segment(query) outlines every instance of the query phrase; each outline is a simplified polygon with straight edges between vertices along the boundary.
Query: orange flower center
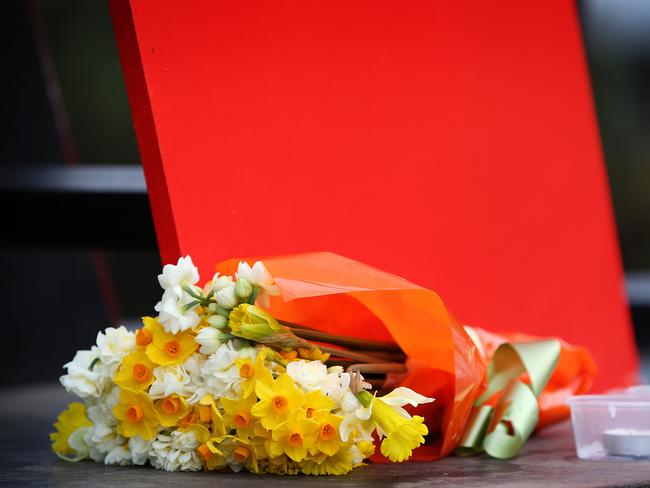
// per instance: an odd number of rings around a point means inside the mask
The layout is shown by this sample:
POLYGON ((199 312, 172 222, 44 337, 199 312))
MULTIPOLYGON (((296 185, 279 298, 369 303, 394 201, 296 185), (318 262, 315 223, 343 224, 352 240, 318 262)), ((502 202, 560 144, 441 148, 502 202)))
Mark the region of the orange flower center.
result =
POLYGON ((150 378, 150 372, 146 365, 139 363, 133 365, 132 371, 132 375, 133 379, 137 382, 147 382, 150 378))
POLYGON ((313 417, 315 413, 315 409, 311 407, 308 407, 306 411, 306 416, 307 418, 311 418, 313 417))
POLYGON ((200 421, 206 423, 211 421, 212 419, 212 414, 211 407, 207 406, 200 406, 198 410, 199 416, 200 421))
POLYGON ((176 397, 169 397, 171 398, 166 398, 161 402, 160 406, 163 411, 167 414, 173 414, 177 413, 180 409, 181 403, 180 399, 176 397))
POLYGON ((288 436, 288 440, 287 441, 290 446, 295 447, 301 447, 303 444, 303 439, 302 435, 298 432, 293 432, 288 436))
POLYGON ((248 459, 250 455, 250 451, 246 447, 240 446, 233 450, 233 456, 237 463, 242 463, 248 459))
POLYGON ((131 423, 137 423, 143 418, 144 414, 143 410, 140 406, 136 405, 131 405, 126 412, 126 420, 131 423))
POLYGON ((198 455, 202 460, 207 461, 211 458, 212 454, 207 445, 204 443, 199 446, 196 450, 196 451, 198 455))
POLYGON ((172 340, 165 343, 164 348, 165 351, 169 356, 174 357, 178 356, 181 350, 181 346, 180 345, 177 341, 173 340, 172 340))
POLYGON ((273 398, 271 402, 272 403, 272 407, 277 413, 281 413, 285 411, 288 407, 288 401, 286 397, 279 395, 274 397, 273 398))
POLYGON ((197 418, 195 413, 193 411, 182 417, 179 421, 179 426, 185 428, 190 426, 196 423, 197 418))
POLYGON ((240 367, 239 371, 240 377, 244 378, 248 378, 252 377, 254 373, 254 369, 251 363, 245 363, 240 367))
POLYGON ((241 428, 247 427, 250 423, 251 419, 250 413, 245 411, 241 411, 236 413, 233 417, 233 423, 234 423, 236 427, 241 428))
POLYGON ((146 346, 151 343, 153 338, 150 330, 146 328, 141 328, 136 333, 136 344, 142 347, 146 346))
POLYGON ((337 432, 336 427, 331 424, 325 424, 321 426, 320 431, 320 438, 325 441, 327 441, 331 439, 335 436, 337 432))

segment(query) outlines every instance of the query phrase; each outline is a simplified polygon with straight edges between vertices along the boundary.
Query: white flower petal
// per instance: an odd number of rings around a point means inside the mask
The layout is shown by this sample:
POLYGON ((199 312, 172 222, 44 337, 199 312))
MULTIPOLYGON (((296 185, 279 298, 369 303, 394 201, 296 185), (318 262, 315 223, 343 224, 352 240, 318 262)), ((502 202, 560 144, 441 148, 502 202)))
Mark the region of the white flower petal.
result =
POLYGON ((433 402, 433 398, 426 397, 406 387, 398 387, 380 399, 387 404, 394 407, 401 407, 407 404, 409 404, 414 407, 418 405, 433 402))

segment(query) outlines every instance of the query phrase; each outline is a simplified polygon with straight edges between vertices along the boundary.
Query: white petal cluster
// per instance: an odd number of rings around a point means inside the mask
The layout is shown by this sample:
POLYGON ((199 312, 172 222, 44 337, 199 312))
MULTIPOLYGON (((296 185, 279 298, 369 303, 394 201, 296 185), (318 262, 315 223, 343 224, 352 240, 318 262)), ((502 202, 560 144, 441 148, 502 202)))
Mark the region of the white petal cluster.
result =
POLYGON ((237 349, 233 341, 228 341, 220 346, 205 362, 202 366, 201 373, 204 388, 203 394, 212 394, 215 398, 226 397, 236 397, 236 391, 241 383, 242 379, 239 373, 239 369, 235 362, 236 359, 250 358, 254 360, 256 356, 256 349, 249 347, 244 347, 237 349))
POLYGON ((189 288, 197 293, 202 292, 201 288, 195 286, 199 279, 198 269, 194 265, 190 257, 179 258, 176 265, 168 264, 164 266, 163 271, 158 277, 159 282, 164 291, 161 301, 156 304, 154 308, 159 314, 158 320, 168 333, 176 334, 185 330, 195 328, 200 322, 200 316, 195 312, 196 305, 188 309, 184 307, 196 300, 184 288, 189 288))
POLYGON ((135 335, 127 330, 124 326, 117 328, 108 327, 104 332, 99 332, 97 336, 97 343, 89 350, 82 350, 77 352, 73 360, 64 365, 68 373, 60 377, 60 381, 67 391, 83 398, 98 398, 105 394, 112 383, 112 378, 123 357, 135 349, 135 335))
POLYGON ((358 434, 354 440, 372 440, 372 434, 373 426, 370 420, 371 416, 371 408, 367 408, 363 406, 352 392, 348 391, 343 396, 338 414, 344 417, 344 419, 339 427, 341 438, 346 443, 354 431, 358 434))
POLYGON ((105 456, 116 448, 124 444, 126 440, 116 432, 117 420, 113 414, 112 410, 119 400, 119 388, 115 387, 97 400, 87 401, 87 415, 92 424, 87 430, 85 436, 85 441, 90 448, 89 453, 90 458, 97 462, 105 461, 105 456))
POLYGON ((123 445, 120 445, 111 450, 105 457, 104 462, 107 465, 119 465, 124 466, 133 464, 132 461, 131 453, 127 447, 123 445))
POLYGON ((159 433, 157 437, 153 440, 149 454, 150 463, 157 469, 163 469, 167 471, 198 471, 202 469, 202 465, 200 460, 195 451, 200 444, 192 430, 185 431, 175 430, 170 433, 159 433))
POLYGON ((75 430, 70 436, 67 441, 69 445, 75 452, 75 457, 78 459, 84 459, 90 457, 90 453, 91 447, 87 441, 87 434, 90 428, 88 427, 82 427, 75 430))
POLYGON ((262 305, 268 308, 270 304, 270 296, 280 295, 279 288, 272 283, 274 283, 274 279, 261 261, 256 261, 252 267, 247 262, 240 262, 236 274, 236 279, 244 278, 249 281, 252 285, 261 288, 257 298, 262 305))
POLYGON ((123 325, 117 328, 110 327, 98 333, 96 341, 98 353, 98 357, 100 361, 111 369, 111 374, 113 374, 125 356, 134 350, 136 346, 135 339, 135 334, 127 330, 123 325))
POLYGON ((201 373, 202 364, 206 361, 201 354, 193 354, 182 365, 166 366, 159 366, 153 370, 154 381, 149 390, 149 396, 153 399, 159 399, 175 394, 186 397, 190 404, 198 401, 201 397, 199 393, 204 388, 201 373))
POLYGON ((328 373, 327 368, 321 361, 311 361, 299 360, 290 362, 287 366, 286 369, 287 374, 298 384, 307 391, 311 391, 319 389, 324 382, 328 373))
POLYGON ((128 443, 128 447, 131 454, 131 463, 138 465, 142 465, 146 464, 149 460, 149 452, 151 451, 152 441, 148 441, 139 436, 134 436, 129 439, 128 443))
POLYGON ((65 364, 64 367, 67 371, 67 374, 60 377, 60 381, 67 391, 82 398, 93 397, 99 397, 110 383, 110 376, 104 373, 98 366, 99 361, 97 347, 90 350, 83 350, 77 351, 72 361, 65 364))
POLYGON ((183 285, 195 285, 199 280, 198 268, 194 265, 190 256, 180 257, 176 265, 168 264, 163 267, 162 274, 158 275, 158 280, 160 285, 164 290, 169 292, 178 298, 182 298, 186 292, 182 289, 183 285))

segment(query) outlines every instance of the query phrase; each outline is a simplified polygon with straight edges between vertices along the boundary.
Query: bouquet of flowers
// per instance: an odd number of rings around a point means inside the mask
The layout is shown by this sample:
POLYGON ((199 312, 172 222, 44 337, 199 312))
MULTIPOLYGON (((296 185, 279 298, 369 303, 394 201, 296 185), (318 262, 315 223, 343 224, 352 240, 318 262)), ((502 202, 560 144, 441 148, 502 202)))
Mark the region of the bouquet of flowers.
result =
POLYGON ((201 289, 198 272, 189 256, 180 259, 176 265, 166 265, 158 279, 164 291, 161 301, 154 307, 158 317, 143 317, 142 327, 132 333, 124 327, 109 328, 98 334, 96 344, 89 350, 78 351, 60 380, 67 391, 83 399, 60 414, 51 437, 53 451, 68 462, 88 459, 109 464, 147 464, 169 471, 219 470, 227 467, 236 472, 245 469, 254 473, 337 475, 348 473, 374 453, 377 440, 383 456, 396 463, 410 459, 413 450, 424 442, 428 429, 422 416, 409 414, 404 407, 429 403, 434 400, 403 386, 386 390, 391 376, 405 373, 406 354, 396 344, 326 333, 275 318, 268 310, 270 297, 280 293, 263 262, 240 262, 234 277, 217 273, 201 289))

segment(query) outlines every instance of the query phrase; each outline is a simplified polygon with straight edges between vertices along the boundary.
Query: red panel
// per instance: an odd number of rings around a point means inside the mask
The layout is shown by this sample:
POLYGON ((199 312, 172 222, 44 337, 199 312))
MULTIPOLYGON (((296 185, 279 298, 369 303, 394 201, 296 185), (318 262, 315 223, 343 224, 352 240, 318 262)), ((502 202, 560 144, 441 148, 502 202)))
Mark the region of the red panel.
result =
POLYGON ((416 283, 435 289, 466 323, 498 330, 519 330, 539 335, 554 334, 591 348, 601 368, 600 389, 631 380, 638 366, 630 327, 614 226, 574 0, 481 2, 452 0, 427 1, 345 0, 314 1, 114 0, 112 8, 136 128, 150 191, 163 261, 171 262, 180 254, 191 253, 207 278, 213 264, 225 257, 330 250, 405 276, 416 283))

